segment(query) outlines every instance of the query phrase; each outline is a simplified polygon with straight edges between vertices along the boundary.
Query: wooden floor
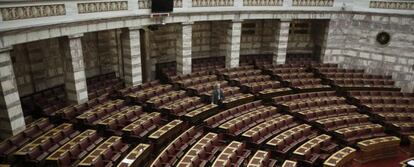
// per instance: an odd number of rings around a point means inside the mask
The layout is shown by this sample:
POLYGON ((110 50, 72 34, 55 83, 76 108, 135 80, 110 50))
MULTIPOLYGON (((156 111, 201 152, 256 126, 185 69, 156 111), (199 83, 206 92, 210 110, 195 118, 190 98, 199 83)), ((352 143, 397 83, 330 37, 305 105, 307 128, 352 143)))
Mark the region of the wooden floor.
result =
MULTIPOLYGON (((410 156, 406 151, 402 150, 400 150, 400 152, 398 156, 396 157, 379 160, 374 161, 362 164, 358 163, 359 162, 354 161, 352 165, 349 166, 354 167, 401 167, 400 162, 410 157, 410 156)), ((357 155, 358 157, 358 154, 357 155)))

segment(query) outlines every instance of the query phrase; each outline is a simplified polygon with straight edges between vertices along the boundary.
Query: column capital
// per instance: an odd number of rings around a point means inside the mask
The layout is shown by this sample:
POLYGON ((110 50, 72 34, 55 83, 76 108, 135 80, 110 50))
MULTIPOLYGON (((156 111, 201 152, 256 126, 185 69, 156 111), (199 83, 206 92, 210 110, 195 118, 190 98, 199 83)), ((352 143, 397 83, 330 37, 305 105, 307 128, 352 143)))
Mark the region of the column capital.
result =
POLYGON ((7 47, 0 48, 0 53, 11 51, 13 48, 12 46, 5 46, 7 47))
POLYGON ((280 19, 280 22, 292 22, 292 19, 282 18, 284 19, 280 19))
POLYGON ((79 38, 83 37, 83 33, 78 33, 80 34, 76 34, 68 35, 68 38, 71 39, 79 38))

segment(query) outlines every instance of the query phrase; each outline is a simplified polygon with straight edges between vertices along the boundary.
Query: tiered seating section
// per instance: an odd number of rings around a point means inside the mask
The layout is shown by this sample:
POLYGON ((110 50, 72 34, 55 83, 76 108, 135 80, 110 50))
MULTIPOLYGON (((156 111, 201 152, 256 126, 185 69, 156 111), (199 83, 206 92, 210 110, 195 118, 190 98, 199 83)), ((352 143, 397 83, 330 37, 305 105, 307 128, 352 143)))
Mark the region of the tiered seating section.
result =
POLYGON ((305 121, 309 122, 319 128, 333 133, 346 142, 350 144, 354 144, 358 141, 373 137, 377 137, 385 135, 383 126, 379 124, 375 124, 370 121, 368 115, 360 114, 356 106, 347 104, 346 98, 337 96, 336 92, 332 91, 325 91, 321 92, 312 92, 281 96, 273 98, 273 103, 288 112, 289 112, 305 121))
POLYGON ((239 104, 248 102, 253 100, 254 96, 251 94, 246 94, 242 93, 239 87, 230 86, 228 81, 224 80, 220 80, 218 76, 209 72, 196 72, 198 73, 186 74, 188 75, 174 76, 170 77, 169 80, 172 83, 184 89, 188 90, 191 94, 201 96, 203 101, 210 102, 211 100, 213 91, 216 85, 219 84, 222 90, 225 97, 223 104, 227 107, 239 104))
POLYGON ((45 118, 41 118, 36 121, 26 126, 26 129, 22 132, 7 139, 3 141, 0 145, 0 160, 5 160, 9 157, 6 157, 11 154, 17 150, 18 148, 31 141, 50 130, 54 127, 54 125, 50 123, 49 119, 45 118))
POLYGON ((357 146, 360 148, 361 152, 360 156, 358 156, 356 160, 363 163, 370 161, 392 157, 394 157, 398 155, 399 151, 399 146, 401 141, 398 137, 392 136, 389 136, 385 137, 375 138, 358 142, 357 146))
POLYGON ((289 88, 283 88, 282 84, 278 81, 274 80, 268 75, 264 75, 261 70, 257 69, 254 69, 254 66, 245 66, 236 68, 229 69, 217 70, 216 73, 220 76, 224 77, 225 79, 230 81, 233 84, 239 86, 244 90, 242 91, 248 92, 253 94, 257 94, 265 90, 272 89, 272 93, 277 93, 290 90, 289 88))
POLYGON ((121 79, 116 77, 116 73, 112 71, 112 73, 105 74, 92 77, 87 79, 88 99, 93 99, 107 94, 111 95, 112 94, 117 90, 124 88, 124 84, 121 79))
POLYGON ((149 82, 139 85, 130 87, 117 91, 117 96, 126 100, 131 101, 138 104, 143 104, 149 99, 173 90, 173 86, 171 85, 166 84, 162 84, 157 80, 149 82))
POLYGON ((148 163, 144 161, 150 157, 152 149, 151 145, 150 144, 140 143, 126 155, 124 159, 118 164, 118 167, 138 167, 148 163))
POLYGON ((395 87, 391 76, 376 75, 366 74, 364 70, 354 69, 343 69, 336 67, 326 67, 323 66, 319 67, 315 67, 314 70, 323 78, 332 85, 340 89, 345 90, 371 89, 380 90, 401 90, 395 87))
POLYGON ((37 116, 42 115, 49 116, 55 111, 64 107, 68 105, 66 101, 66 95, 64 85, 61 85, 56 87, 37 92, 28 96, 22 97, 21 98, 21 102, 25 117, 26 116, 30 115, 37 116))
POLYGON ((219 134, 213 133, 209 133, 205 135, 192 146, 185 154, 177 164, 176 166, 179 167, 194 166, 198 166, 202 167, 206 166, 209 161, 213 160, 214 156, 217 152, 219 148, 220 144, 221 146, 222 144, 220 141, 221 136, 219 134))
POLYGON ((255 126, 242 134, 242 137, 246 138, 246 140, 252 143, 256 144, 260 144, 271 137, 285 130, 293 127, 297 125, 298 123, 293 121, 293 116, 287 115, 282 115, 280 116, 274 117, 263 122, 255 126))
POLYGON ((278 160, 271 159, 271 153, 267 151, 259 150, 250 158, 250 159, 247 165, 247 167, 253 167, 270 166, 275 166, 277 161, 278 160))
POLYGON ((311 165, 315 165, 320 160, 321 162, 325 161, 328 157, 329 155, 333 154, 336 149, 337 145, 331 140, 331 136, 330 136, 323 134, 309 140, 297 148, 293 153, 293 155, 297 157, 299 161, 305 163, 303 164, 311 165))
POLYGON ((153 131, 162 123, 161 114, 157 112, 153 112, 151 113, 142 115, 140 118, 133 122, 123 127, 122 130, 123 134, 133 138, 143 138, 153 131))
POLYGON ((64 123, 54 128, 49 130, 38 137, 32 140, 28 143, 19 148, 20 149, 13 153, 16 158, 20 160, 29 162, 38 163, 42 161, 51 153, 52 153, 65 143, 73 138, 79 134, 79 131, 75 130, 72 124, 64 123))
POLYGON ((224 132, 229 135, 235 136, 239 135, 245 131, 258 124, 269 120, 280 115, 277 111, 277 108, 272 106, 264 106, 261 101, 257 101, 249 103, 243 105, 226 110, 219 113, 208 118, 204 121, 207 127, 212 128, 216 128, 224 132))
POLYGON ((290 87, 297 90, 302 91, 317 91, 328 90, 332 88, 328 85, 326 85, 322 84, 322 80, 318 77, 306 67, 305 66, 299 67, 296 65, 283 64, 285 65, 274 65, 263 66, 263 70, 268 74, 279 80, 290 87))
POLYGON ((356 149, 349 147, 345 147, 331 155, 323 164, 324 167, 343 167, 349 165, 353 160, 356 154, 356 149))
POLYGON ((112 136, 98 146, 89 154, 77 165, 82 166, 112 166, 116 164, 126 152, 129 147, 129 145, 125 144, 121 141, 121 137, 116 136, 112 136))
POLYGON ((406 138, 408 135, 412 135, 414 132, 414 94, 410 93, 402 93, 398 91, 350 91, 348 95, 351 101, 356 103, 362 107, 364 111, 371 115, 375 118, 385 123, 388 128, 394 130, 392 131, 398 132, 401 136, 406 138))
POLYGON ((46 162, 54 166, 71 166, 76 164, 85 156, 87 152, 93 149, 96 145, 102 141, 102 138, 98 137, 97 132, 94 130, 87 130, 83 132, 76 136, 58 149, 52 153, 46 158, 46 162))
POLYGON ((250 155, 250 150, 246 150, 245 148, 245 144, 241 142, 233 141, 231 143, 226 146, 223 150, 217 157, 212 164, 212 167, 234 166, 240 166, 242 165, 244 160, 250 155))
POLYGON ((305 124, 301 124, 285 131, 275 136, 269 140, 266 144, 269 147, 277 153, 277 155, 284 156, 286 156, 289 151, 292 151, 293 148, 299 144, 316 136, 316 132, 312 130, 310 125, 305 124))
POLYGON ((187 148, 195 143, 202 135, 202 131, 193 126, 187 130, 179 136, 173 141, 164 149, 161 152, 153 162, 151 166, 155 167, 170 166, 174 166, 184 153, 184 152, 187 148))
POLYGON ((264 57, 246 63, 250 65, 231 69, 223 69, 224 63, 207 59, 198 61, 207 64, 193 67, 193 71, 201 70, 192 74, 177 76, 169 75, 167 84, 157 81, 122 89, 122 83, 112 74, 103 75, 88 80, 92 99, 85 104, 64 106, 53 100, 66 96, 61 94, 50 96, 56 91, 62 93, 63 89, 55 88, 30 97, 27 101, 38 99, 36 110, 40 107, 48 118, 41 118, 28 125, 26 130, 0 143, 0 157, 3 162, 29 166, 184 166, 344 166, 354 160, 357 146, 363 155, 355 159, 362 162, 393 156, 399 151, 400 140, 413 141, 414 123, 414 94, 400 93, 389 81, 390 77, 365 74, 363 70, 347 70, 338 68, 336 64, 305 64, 311 60, 299 58, 297 64, 272 66, 264 62, 271 62, 264 57), (211 91, 218 82, 226 95, 223 104, 210 104, 211 91), (399 137, 388 136, 389 132, 399 137), (329 83, 330 87, 321 83, 325 82, 329 83), (361 80, 366 83, 358 84, 361 80), (340 83, 347 82, 346 86, 340 83))
MULTIPOLYGON (((44 116, 53 116, 56 111, 68 106, 69 106, 66 95, 64 85, 60 85, 55 87, 40 91, 30 95, 21 98, 21 101, 25 116, 33 116, 37 117, 41 115, 44 116)), ((101 96, 108 96, 114 93, 115 90, 120 89, 124 87, 123 83, 118 77, 117 79, 115 72, 96 76, 87 79, 88 98, 93 99, 97 98, 101 96)))

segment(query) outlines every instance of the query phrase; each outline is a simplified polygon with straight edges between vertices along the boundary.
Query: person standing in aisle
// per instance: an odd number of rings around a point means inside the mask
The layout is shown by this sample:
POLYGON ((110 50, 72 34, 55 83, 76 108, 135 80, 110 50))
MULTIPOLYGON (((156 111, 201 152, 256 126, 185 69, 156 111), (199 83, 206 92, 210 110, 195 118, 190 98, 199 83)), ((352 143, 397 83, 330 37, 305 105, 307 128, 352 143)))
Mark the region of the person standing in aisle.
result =
POLYGON ((223 101, 224 100, 224 96, 223 92, 220 87, 220 86, 219 82, 218 84, 216 84, 214 89, 212 95, 211 103, 214 104, 220 105, 223 101))

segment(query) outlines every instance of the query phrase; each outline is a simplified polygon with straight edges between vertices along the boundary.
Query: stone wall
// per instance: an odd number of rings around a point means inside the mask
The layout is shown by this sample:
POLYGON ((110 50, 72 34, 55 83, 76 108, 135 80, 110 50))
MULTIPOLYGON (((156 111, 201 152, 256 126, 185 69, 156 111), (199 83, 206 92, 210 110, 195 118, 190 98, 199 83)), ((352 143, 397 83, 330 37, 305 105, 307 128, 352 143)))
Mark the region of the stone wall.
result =
POLYGON ((212 22, 212 30, 211 35, 212 33, 211 50, 212 50, 211 55, 214 56, 224 56, 226 55, 227 47, 227 30, 230 25, 228 24, 231 22, 223 21, 214 21, 216 22, 212 22))
POLYGON ((374 74, 382 74, 391 75, 396 82, 396 86, 401 87, 404 92, 413 92, 414 82, 413 70, 414 58, 414 26, 414 18, 406 16, 371 14, 337 14, 336 19, 332 19, 329 24, 329 32, 327 38, 327 42, 324 60, 325 63, 338 63, 345 68, 359 68, 366 69, 366 72, 374 74), (391 42, 387 45, 383 46, 376 42, 376 38, 377 34, 384 31, 391 35, 391 42))
POLYGON ((15 72, 16 80, 20 96, 26 95, 42 90, 59 85, 64 84, 64 65, 63 59, 60 52, 58 38, 53 38, 51 39, 38 41, 25 44, 15 45, 11 55, 13 62, 13 67, 15 72))
POLYGON ((308 20, 293 20, 290 25, 289 37, 288 42, 287 53, 293 54, 294 53, 312 53, 314 45, 314 43, 312 37, 312 30, 313 26, 312 21, 308 20))
MULTIPOLYGON (((215 22, 197 22, 192 25, 192 59, 210 57, 223 56, 225 55, 226 47, 226 34, 228 23, 223 21, 219 21, 215 22)), ((151 57, 155 62, 160 63, 175 61, 178 35, 180 35, 180 25, 176 24, 169 24, 167 25, 159 26, 154 30, 149 31, 150 40, 150 53, 151 57)))
POLYGON ((197 22, 193 24, 192 33, 192 58, 201 58, 213 56, 211 54, 212 51, 211 49, 212 37, 212 22, 197 22))
POLYGON ((85 67, 85 73, 86 77, 90 77, 98 75, 101 73, 100 71, 98 49, 98 38, 97 33, 86 33, 82 38, 82 45, 85 67))
POLYGON ((155 62, 159 63, 175 61, 176 53, 176 48, 177 38, 180 32, 179 31, 179 26, 182 26, 178 24, 167 24, 169 25, 157 26, 157 28, 150 31, 150 36, 149 40, 150 44, 150 50, 151 50, 150 54, 152 59, 156 59, 157 61, 155 62))
POLYGON ((101 31, 97 32, 98 36, 98 48, 99 62, 101 69, 100 74, 104 74, 112 72, 118 72, 118 49, 117 47, 118 43, 116 35, 117 35, 116 30, 109 30, 107 31, 101 31))
POLYGON ((275 42, 275 37, 278 30, 278 21, 276 20, 252 20, 250 21, 244 21, 242 26, 241 47, 240 53, 241 55, 264 54, 271 54, 273 49, 274 49, 271 45, 271 43, 275 42))
MULTIPOLYGON (((20 96, 28 95, 45 89, 64 84, 64 60, 61 54, 62 47, 60 46, 58 38, 53 38, 45 40, 37 41, 24 44, 14 45, 11 54, 13 62, 13 67, 15 72, 16 80, 20 96)), ((90 77, 115 71, 118 71, 118 55, 116 38, 114 29, 111 31, 105 31, 97 33, 86 33, 82 38, 82 45, 85 67, 85 73, 86 77, 90 77)))

